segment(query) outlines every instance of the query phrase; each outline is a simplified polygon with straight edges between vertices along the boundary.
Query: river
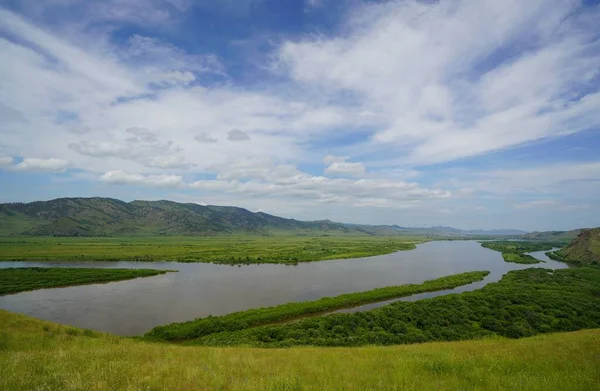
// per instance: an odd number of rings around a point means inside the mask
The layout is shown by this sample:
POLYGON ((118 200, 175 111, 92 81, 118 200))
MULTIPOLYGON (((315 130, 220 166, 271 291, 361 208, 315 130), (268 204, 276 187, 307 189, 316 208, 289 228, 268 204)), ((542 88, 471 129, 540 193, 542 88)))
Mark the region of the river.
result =
MULTIPOLYGON (((158 276, 109 283, 37 290, 0 297, 0 308, 55 322, 128 336, 142 334, 155 326, 213 315, 219 315, 251 308, 271 306, 294 301, 314 300, 323 297, 368 290, 385 286, 417 283, 447 275, 476 270, 487 270, 491 272, 485 280, 449 291, 426 293, 412 296, 404 300, 415 300, 450 293, 476 289, 498 280, 508 271, 530 267, 543 267, 552 269, 567 268, 566 264, 548 259, 543 251, 530 254, 546 263, 527 265, 504 262, 500 253, 484 248, 475 241, 433 241, 417 245, 417 249, 373 257, 304 263, 296 265, 268 264, 232 266, 203 263, 145 262, 0 262, 0 268, 41 266, 52 267, 146 268, 157 269, 173 269, 179 271, 158 276)), ((352 311, 369 309, 383 304, 377 303, 351 309, 352 311)))

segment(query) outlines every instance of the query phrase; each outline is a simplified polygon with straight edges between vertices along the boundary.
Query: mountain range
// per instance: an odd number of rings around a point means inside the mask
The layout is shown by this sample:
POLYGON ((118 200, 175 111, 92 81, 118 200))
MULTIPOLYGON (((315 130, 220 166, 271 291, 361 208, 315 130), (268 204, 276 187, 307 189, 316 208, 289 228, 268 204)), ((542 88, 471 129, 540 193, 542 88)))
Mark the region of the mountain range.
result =
POLYGON ((261 212, 252 212, 243 208, 228 206, 207 206, 191 203, 181 203, 163 200, 159 201, 138 201, 126 202, 114 199, 94 197, 95 198, 61 198, 48 201, 39 201, 28 203, 8 203, 0 204, 0 235, 75 236, 161 235, 213 235, 238 233, 268 235, 283 233, 302 235, 336 235, 405 235, 454 237, 477 236, 518 236, 526 233, 519 230, 462 230, 450 227, 411 228, 394 225, 363 225, 338 223, 327 220, 311 221, 301 221, 279 217, 261 212))

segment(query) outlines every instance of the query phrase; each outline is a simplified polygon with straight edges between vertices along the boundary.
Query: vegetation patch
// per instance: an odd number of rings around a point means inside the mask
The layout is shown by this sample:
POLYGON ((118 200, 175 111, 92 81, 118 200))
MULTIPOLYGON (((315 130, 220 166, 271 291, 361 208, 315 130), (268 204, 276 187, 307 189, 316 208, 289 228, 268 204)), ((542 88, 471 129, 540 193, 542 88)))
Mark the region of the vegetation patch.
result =
POLYGON ((542 333, 575 330, 600 327, 600 268, 578 268, 554 270, 532 268, 508 272, 500 282, 488 284, 480 290, 437 297, 415 302, 397 302, 371 311, 348 314, 337 314, 315 318, 308 318, 289 324, 261 327, 239 331, 214 334, 194 340, 193 344, 216 345, 249 345, 263 347, 285 347, 299 345, 334 346, 387 345, 422 342, 464 340, 497 335, 512 338, 526 337, 542 333))
POLYGON ((0 269, 0 295, 46 288, 62 287, 76 285, 123 280, 136 278, 153 276, 166 273, 168 270, 138 269, 110 269, 88 268, 45 268, 34 267, 30 268, 10 268, 0 269))
POLYGON ((47 237, 0 237, 0 261, 51 261, 55 260, 100 261, 159 261, 204 262, 235 265, 239 264, 268 263, 296 264, 300 262, 363 257, 392 253, 397 251, 414 249, 416 244, 424 242, 425 238, 405 237, 306 237, 287 236, 273 237, 250 236, 190 237, 165 237, 63 238, 47 237))
POLYGON ((502 253, 503 258, 506 262, 510 262, 524 264, 533 264, 540 263, 541 261, 527 254, 527 252, 546 251, 558 246, 559 244, 552 242, 539 242, 517 241, 490 241, 481 243, 482 247, 497 251, 502 253))
POLYGON ((411 389, 420 390, 497 390, 501 389, 528 390, 597 390, 600 370, 600 330, 588 330, 571 333, 549 334, 519 340, 498 338, 446 343, 432 343, 400 346, 323 349, 314 347, 302 347, 294 349, 273 349, 194 347, 152 343, 102 334, 67 333, 67 327, 0 310, 0 389, 7 390, 165 390, 169 389, 186 390, 385 390, 411 389))
POLYGON ((308 315, 326 312, 394 298, 408 296, 418 293, 450 289, 481 280, 488 275, 489 271, 474 271, 444 277, 427 281, 421 284, 412 284, 379 288, 364 292, 345 294, 334 297, 326 297, 319 300, 284 304, 272 307, 253 309, 237 312, 222 316, 202 318, 191 321, 156 327, 145 335, 146 339, 173 341, 178 340, 189 340, 220 332, 241 330, 262 325, 284 321, 308 315))

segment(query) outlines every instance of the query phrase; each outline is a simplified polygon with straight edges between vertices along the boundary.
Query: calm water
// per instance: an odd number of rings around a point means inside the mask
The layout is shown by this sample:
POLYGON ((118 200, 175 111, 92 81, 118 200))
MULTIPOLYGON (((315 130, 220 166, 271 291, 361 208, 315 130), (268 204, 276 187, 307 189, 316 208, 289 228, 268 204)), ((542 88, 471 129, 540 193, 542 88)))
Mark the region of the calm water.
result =
MULTIPOLYGON (((158 325, 178 322, 211 315, 219 315, 251 308, 269 306, 295 301, 309 300, 346 293, 368 290, 379 287, 422 282, 426 280, 467 271, 488 270, 492 273, 483 281, 453 290, 455 292, 476 289, 490 282, 499 280, 508 270, 521 269, 529 266, 504 262, 500 253, 483 248, 476 241, 440 241, 421 244, 414 250, 374 257, 306 263, 295 266, 279 265, 253 265, 235 266, 194 263, 156 262, 149 263, 135 262, 0 262, 0 268, 29 266, 174 269, 180 272, 151 277, 111 283, 39 290, 0 297, 0 308, 60 323, 124 335, 139 335, 158 325)), ((530 253, 545 262, 536 266, 556 269, 567 267, 565 264, 548 259, 543 252, 530 253)), ((409 301, 449 292, 439 292, 410 296, 409 301)))

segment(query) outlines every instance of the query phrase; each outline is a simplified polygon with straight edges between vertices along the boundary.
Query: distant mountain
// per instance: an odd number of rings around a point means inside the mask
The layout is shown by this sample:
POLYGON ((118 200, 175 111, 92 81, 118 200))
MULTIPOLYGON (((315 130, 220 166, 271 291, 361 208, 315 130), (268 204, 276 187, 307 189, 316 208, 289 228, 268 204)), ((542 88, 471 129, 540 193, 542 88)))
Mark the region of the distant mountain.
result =
POLYGON ((510 229, 486 230, 463 230, 451 227, 438 226, 419 228, 421 227, 404 227, 396 225, 377 225, 373 226, 365 225, 354 225, 346 224, 351 227, 367 232, 390 235, 421 236, 448 237, 471 237, 494 236, 519 236, 525 234, 525 231, 510 229))
POLYGON ((554 241, 563 242, 567 243, 573 239, 578 236, 582 229, 575 229, 577 230, 563 231, 554 231, 532 232, 522 235, 522 239, 540 240, 545 241, 554 241))
POLYGON ((571 241, 567 246, 557 252, 558 255, 566 261, 581 264, 593 264, 600 265, 600 226, 599 228, 587 229, 582 229, 578 236, 571 241))
POLYGON ((0 235, 75 236, 159 235, 212 235, 242 233, 265 235, 284 233, 299 235, 333 235, 338 234, 392 236, 402 235, 440 237, 518 236, 526 232, 517 230, 462 230, 450 227, 413 228, 394 225, 375 225, 343 224, 327 220, 317 221, 301 221, 279 217, 260 212, 254 213, 242 208, 229 206, 205 206, 192 203, 179 203, 171 201, 141 201, 125 202, 115 199, 94 197, 96 198, 61 198, 49 201, 42 201, 27 203, 12 203, 0 204, 0 235))
POLYGON ((109 198, 62 198, 43 202, 0 204, 0 234, 17 235, 84 236, 130 235, 210 235, 240 233, 267 234, 278 231, 293 231, 298 234, 322 233, 348 233, 351 229, 342 224, 329 221, 316 221, 306 222, 283 218, 260 212, 254 213, 242 208, 226 206, 206 206, 190 203, 180 203, 169 201, 134 201, 129 203, 109 198))

